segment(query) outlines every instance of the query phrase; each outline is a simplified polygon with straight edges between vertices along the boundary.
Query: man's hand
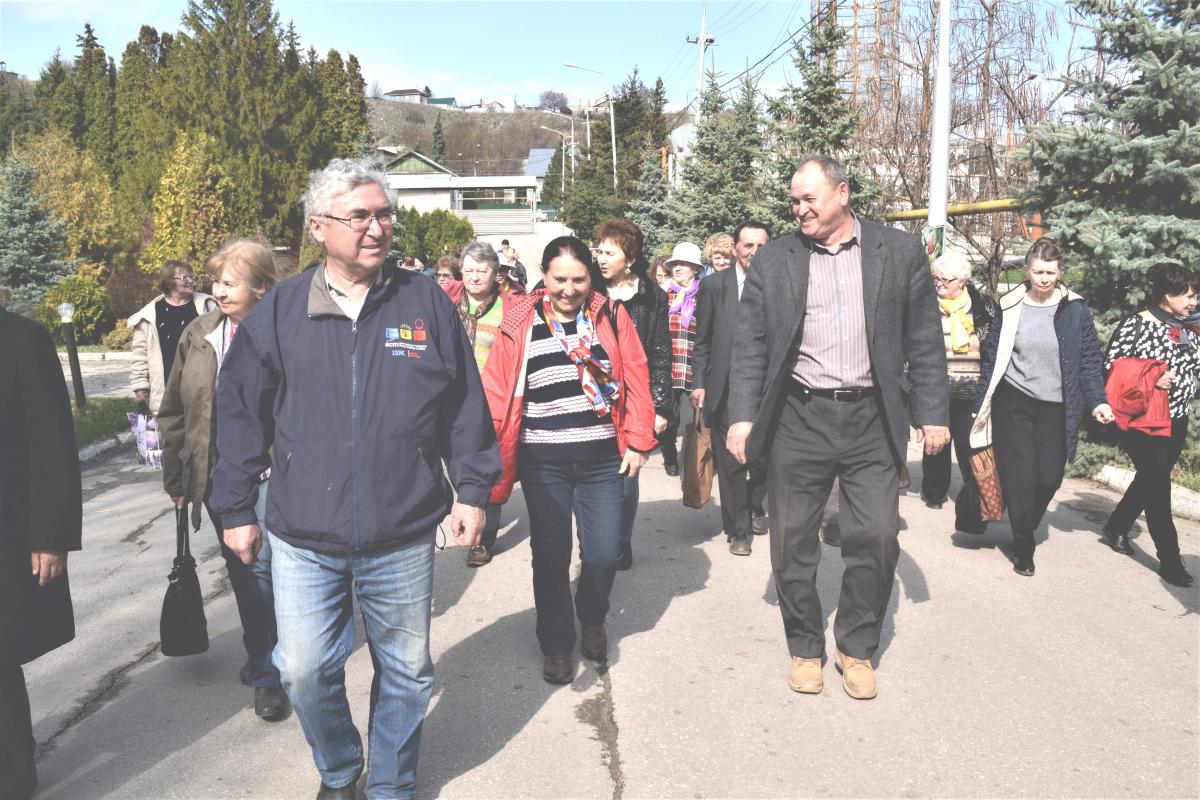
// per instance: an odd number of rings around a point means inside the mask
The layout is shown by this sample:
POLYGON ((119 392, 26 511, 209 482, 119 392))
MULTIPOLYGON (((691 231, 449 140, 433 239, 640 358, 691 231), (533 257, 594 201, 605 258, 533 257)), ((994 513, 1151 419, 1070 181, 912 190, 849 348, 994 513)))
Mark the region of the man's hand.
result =
POLYGON ((638 473, 641 467, 646 463, 647 459, 646 455, 631 448, 627 448, 619 469, 619 473, 631 477, 635 477, 638 473))
POLYGON ((64 573, 67 565, 68 554, 64 552, 35 551, 31 553, 31 574, 38 577, 38 586, 43 587, 64 573))
POLYGON ((456 544, 463 547, 473 547, 479 544, 485 524, 485 509, 456 502, 452 508, 451 517, 451 533, 456 544))
POLYGON ((145 403, 149 401, 150 393, 148 389, 138 389, 134 391, 135 400, 140 403, 145 403))
POLYGON ((223 530, 223 543, 232 550, 244 564, 251 565, 255 562, 262 545, 261 531, 256 523, 223 530))
POLYGON ((1093 411, 1093 416, 1096 421, 1102 424, 1108 424, 1115 421, 1115 416, 1111 408, 1106 402, 1096 407, 1093 411))
POLYGON ((690 396, 691 403, 694 409, 698 411, 703 408, 705 397, 705 391, 702 387, 691 391, 690 396))
POLYGON ((730 426, 727 436, 726 449, 740 464, 745 464, 747 460, 746 451, 746 444, 753 427, 753 422, 739 422, 730 426))
POLYGON ((656 436, 664 431, 668 425, 668 419, 661 415, 656 414, 655 417, 654 428, 654 432, 656 436))
POLYGON ((942 426, 923 425, 916 428, 915 441, 919 443, 924 441, 924 453, 929 456, 940 452, 950 440, 950 432, 948 427, 942 426))

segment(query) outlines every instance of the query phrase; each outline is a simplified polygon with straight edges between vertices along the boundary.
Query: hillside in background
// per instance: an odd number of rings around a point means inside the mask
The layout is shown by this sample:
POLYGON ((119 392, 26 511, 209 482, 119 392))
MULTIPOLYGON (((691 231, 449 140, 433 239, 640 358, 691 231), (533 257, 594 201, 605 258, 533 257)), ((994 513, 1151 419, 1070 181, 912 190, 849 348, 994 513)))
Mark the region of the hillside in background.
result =
MULTIPOLYGON (((543 125, 570 133, 570 120, 547 113, 534 111, 507 113, 473 113, 418 104, 367 99, 369 122, 375 144, 418 150, 426 155, 432 155, 432 134, 438 115, 442 117, 445 145, 445 166, 459 174, 519 174, 531 148, 557 148, 561 142, 561 137, 538 126, 543 125)), ((581 148, 585 140, 585 122, 583 118, 575 118, 576 136, 581 148)))

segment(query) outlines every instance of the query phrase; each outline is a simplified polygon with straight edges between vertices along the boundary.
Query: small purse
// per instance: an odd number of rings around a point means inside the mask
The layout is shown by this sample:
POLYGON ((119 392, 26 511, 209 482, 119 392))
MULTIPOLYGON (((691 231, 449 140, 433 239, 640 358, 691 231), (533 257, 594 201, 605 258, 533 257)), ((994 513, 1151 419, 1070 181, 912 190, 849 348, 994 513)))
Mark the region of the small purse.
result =
POLYGON ((989 446, 973 452, 970 459, 972 471, 978 487, 980 518, 984 522, 998 521, 1003 518, 1005 503, 996 465, 993 446, 989 446))
POLYGON ((202 595, 194 559, 190 553, 188 512, 186 504, 176 511, 177 531, 177 554, 168 577, 169 583, 163 603, 160 624, 161 652, 167 656, 186 656, 206 652, 209 643, 202 595))
POLYGON ((693 423, 686 429, 683 447, 683 461, 682 490, 683 504, 689 508, 700 509, 710 500, 713 477, 713 456, 711 442, 711 429, 703 425, 703 413, 698 410, 695 415, 693 423))

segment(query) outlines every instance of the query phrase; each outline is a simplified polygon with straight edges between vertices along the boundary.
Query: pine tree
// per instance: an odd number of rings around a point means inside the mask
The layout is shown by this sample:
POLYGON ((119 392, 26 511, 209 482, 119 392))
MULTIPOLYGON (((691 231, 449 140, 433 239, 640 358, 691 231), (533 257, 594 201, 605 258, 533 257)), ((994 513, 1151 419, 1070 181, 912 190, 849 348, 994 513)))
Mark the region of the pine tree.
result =
POLYGON ((80 52, 76 59, 72 77, 80 108, 80 127, 76 135, 76 143, 91 152, 93 156, 107 172, 111 171, 115 133, 114 72, 109 69, 110 61, 98 41, 90 24, 85 23, 83 34, 76 37, 80 52))
POLYGON ((117 173, 117 219, 123 238, 133 241, 141 238, 148 224, 152 199, 171 149, 173 126, 165 115, 159 98, 172 39, 168 33, 160 34, 151 26, 142 26, 135 41, 128 43, 123 54, 115 89, 116 123, 113 166, 117 173))
POLYGON ((65 258, 65 226, 37 202, 33 186, 35 175, 33 169, 19 158, 10 157, 0 169, 0 295, 7 295, 7 300, 0 298, 11 311, 29 315, 42 300, 49 288, 71 274, 73 264, 65 258))
POLYGON ((808 47, 797 41, 792 54, 793 64, 799 76, 799 84, 787 83, 779 96, 768 101, 769 122, 765 139, 767 154, 763 195, 756 211, 759 218, 772 225, 777 235, 797 228, 788 200, 788 188, 797 162, 801 156, 811 153, 833 155, 844 165, 850 184, 852 204, 858 211, 867 211, 882 192, 862 166, 862 157, 852 149, 860 118, 859 110, 840 83, 847 73, 837 60, 847 35, 832 13, 822 12, 825 16, 813 27, 808 47))
POLYGON ((56 127, 67 133, 76 141, 80 140, 83 125, 81 104, 72 75, 74 68, 73 64, 69 65, 61 60, 60 53, 56 50, 51 60, 41 72, 35 91, 35 98, 39 113, 42 117, 42 124, 38 127, 56 127))
POLYGON ((445 144, 442 114, 438 113, 432 133, 432 152, 431 156, 433 160, 440 164, 444 164, 445 158, 445 144))
POLYGON ((144 272, 155 272, 164 260, 179 259, 193 263, 203 263, 229 234, 223 197, 228 196, 231 187, 213 157, 215 142, 206 135, 181 133, 160 181, 153 203, 153 238, 145 249, 139 263, 144 272))
MULTIPOLYGON (((560 145, 556 147, 547 167, 540 198, 540 203, 560 210, 564 199, 562 174, 564 174, 563 148, 560 141, 560 145)), ((569 193, 572 189, 568 168, 564 171, 568 173, 566 192, 569 193)))
POLYGON ((714 75, 710 74, 708 85, 701 98, 701 119, 691 154, 683 167, 683 186, 673 194, 668 205, 668 214, 677 236, 700 244, 714 233, 731 233, 739 223, 749 218, 755 180, 755 161, 760 153, 761 132, 753 86, 747 81, 743 82, 736 107, 729 111, 714 75))
POLYGON ((646 255, 651 256, 673 245, 678 238, 672 229, 668 215, 668 186, 661 166, 660 151, 657 146, 647 145, 642 154, 643 161, 638 177, 631 189, 629 202, 625 217, 640 229, 644 237, 646 255))
POLYGON ((1072 253, 1067 267, 1082 267, 1079 288, 1099 317, 1110 323, 1147 304, 1144 273, 1156 262, 1173 262, 1195 269, 1200 261, 1200 98, 1200 6, 1174 0, 1075 0, 1075 7, 1097 28, 1097 53, 1106 67, 1102 72, 1067 79, 1068 92, 1076 105, 1067 120, 1033 129, 1026 147, 1038 181, 1025 199, 1042 212, 1051 232, 1072 253))
POLYGON ((34 100, 34 83, 20 79, 0 79, 0 159, 7 156, 13 143, 38 129, 38 115, 34 100))
POLYGON ((591 240, 597 227, 607 219, 622 216, 624 207, 620 198, 614 193, 612 183, 612 161, 609 146, 609 129, 607 120, 593 123, 592 146, 590 154, 586 152, 577 164, 577 173, 563 202, 560 216, 563 223, 574 230, 575 235, 585 240, 591 240))

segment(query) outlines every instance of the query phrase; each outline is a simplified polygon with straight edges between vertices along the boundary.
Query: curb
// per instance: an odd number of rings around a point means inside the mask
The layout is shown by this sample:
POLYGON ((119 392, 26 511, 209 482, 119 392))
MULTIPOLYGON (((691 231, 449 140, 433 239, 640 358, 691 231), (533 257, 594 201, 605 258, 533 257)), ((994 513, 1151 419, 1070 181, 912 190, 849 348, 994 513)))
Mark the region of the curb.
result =
MULTIPOLYGON (((90 361, 130 361, 132 357, 131 351, 108 351, 104 352, 86 352, 76 353, 81 362, 90 361)), ((67 363, 69 356, 65 351, 59 351, 58 356, 63 363, 67 363)))
MULTIPOLYGON (((1200 493, 1177 484, 1173 484, 1171 496, 1172 511, 1174 516, 1200 522, 1200 493)), ((1092 479, 1098 483, 1120 492, 1124 492, 1132 481, 1135 471, 1111 465, 1103 467, 1092 479)))
POLYGON ((78 450, 78 458, 81 463, 95 459, 113 449, 127 444, 132 441, 134 436, 132 431, 123 431, 110 437, 99 440, 78 450))

